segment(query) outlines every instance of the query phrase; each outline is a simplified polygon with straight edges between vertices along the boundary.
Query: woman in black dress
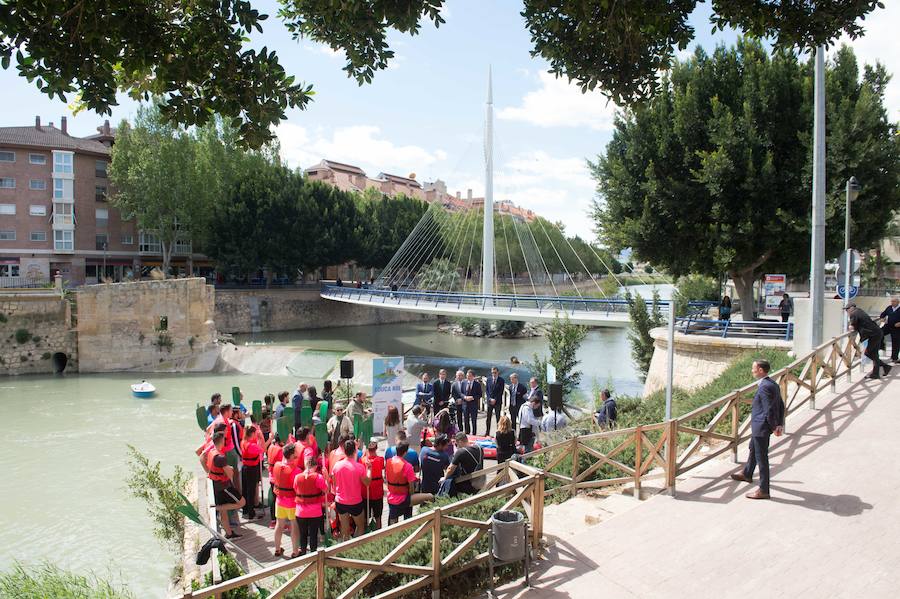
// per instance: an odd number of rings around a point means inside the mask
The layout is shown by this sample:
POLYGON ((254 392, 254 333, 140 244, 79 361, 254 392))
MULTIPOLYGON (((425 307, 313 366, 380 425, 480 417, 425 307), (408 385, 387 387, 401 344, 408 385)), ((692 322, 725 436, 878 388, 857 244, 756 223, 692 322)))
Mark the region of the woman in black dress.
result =
POLYGON ((516 453, 516 437, 511 424, 511 420, 509 416, 504 413, 499 422, 495 438, 497 449, 497 462, 501 463, 506 461, 516 453))

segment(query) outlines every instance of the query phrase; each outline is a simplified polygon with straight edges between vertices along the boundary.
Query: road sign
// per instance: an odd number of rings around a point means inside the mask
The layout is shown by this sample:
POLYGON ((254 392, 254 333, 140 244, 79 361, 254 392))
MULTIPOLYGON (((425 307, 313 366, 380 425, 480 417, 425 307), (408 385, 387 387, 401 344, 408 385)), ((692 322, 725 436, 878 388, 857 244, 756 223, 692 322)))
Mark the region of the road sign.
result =
MULTIPOLYGON (((851 256, 850 272, 853 273, 859 271, 861 265, 862 259, 861 253, 854 249, 850 249, 851 256)), ((841 255, 838 262, 838 277, 841 281, 847 268, 847 254, 848 250, 845 250, 841 255)))
MULTIPOLYGON (((859 286, 851 286, 849 289, 849 298, 851 299, 856 297, 859 291, 859 286)), ((843 299, 845 296, 845 291, 846 289, 844 285, 838 285, 837 292, 839 296, 843 299)))

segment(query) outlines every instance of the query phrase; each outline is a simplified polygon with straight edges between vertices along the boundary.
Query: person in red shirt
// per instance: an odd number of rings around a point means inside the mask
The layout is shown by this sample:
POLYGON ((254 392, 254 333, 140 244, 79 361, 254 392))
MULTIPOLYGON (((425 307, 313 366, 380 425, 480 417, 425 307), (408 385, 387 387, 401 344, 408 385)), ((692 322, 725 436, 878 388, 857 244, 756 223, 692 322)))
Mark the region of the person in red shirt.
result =
POLYGON ((343 447, 345 457, 336 464, 332 472, 333 481, 335 492, 336 510, 339 518, 342 541, 350 539, 350 522, 352 517, 355 527, 353 536, 360 536, 363 532, 365 523, 364 512, 363 488, 371 482, 364 465, 357 461, 357 452, 356 443, 352 440, 347 440, 343 447))
POLYGON ((288 444, 283 449, 283 459, 274 466, 273 470, 276 499, 276 524, 274 532, 275 557, 285 555, 281 546, 282 531, 289 527, 293 551, 290 557, 295 558, 299 556, 299 531, 295 513, 296 503, 295 504, 296 494, 294 488, 294 479, 301 471, 297 466, 298 453, 294 444, 288 444))
POLYGON ((377 454, 378 443, 372 440, 368 445, 367 453, 363 455, 363 463, 366 468, 371 480, 364 490, 364 497, 366 500, 365 523, 374 518, 376 529, 380 529, 382 525, 384 486, 384 473, 385 459, 377 454))
POLYGON ((243 512, 244 518, 253 519, 257 517, 255 512, 257 488, 261 478, 261 466, 262 450, 259 444, 259 438, 256 426, 250 425, 241 444, 242 465, 241 476, 243 496, 245 501, 243 512))
POLYGON ((283 459, 283 444, 276 433, 270 437, 271 441, 266 451, 266 458, 268 466, 268 476, 270 484, 268 506, 269 504, 270 520, 269 528, 275 529, 276 521, 275 510, 276 500, 274 488, 274 480, 273 469, 275 465, 283 459))
POLYGON ((324 477, 317 470, 317 462, 315 457, 307 455, 305 463, 305 470, 295 477, 294 484, 296 499, 296 516, 299 528, 299 541, 300 555, 304 555, 308 551, 315 552, 318 547, 318 537, 322 524, 324 513, 325 494, 327 487, 324 477))

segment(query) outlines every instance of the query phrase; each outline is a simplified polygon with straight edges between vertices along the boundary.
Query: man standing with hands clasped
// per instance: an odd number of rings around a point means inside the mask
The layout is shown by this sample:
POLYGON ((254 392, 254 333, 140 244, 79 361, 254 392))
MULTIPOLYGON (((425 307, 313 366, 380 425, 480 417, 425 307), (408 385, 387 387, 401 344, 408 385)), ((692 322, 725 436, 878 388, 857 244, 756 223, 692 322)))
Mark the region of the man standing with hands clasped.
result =
POLYGON ((775 436, 783 435, 784 417, 784 405, 778 384, 768 377, 770 366, 768 361, 759 359, 753 362, 751 369, 754 378, 761 379, 753 399, 751 413, 751 437, 748 449, 749 458, 742 472, 730 475, 732 479, 751 483, 754 471, 759 465, 759 489, 746 495, 749 499, 769 499, 769 467, 768 454, 770 435, 774 432, 775 436))

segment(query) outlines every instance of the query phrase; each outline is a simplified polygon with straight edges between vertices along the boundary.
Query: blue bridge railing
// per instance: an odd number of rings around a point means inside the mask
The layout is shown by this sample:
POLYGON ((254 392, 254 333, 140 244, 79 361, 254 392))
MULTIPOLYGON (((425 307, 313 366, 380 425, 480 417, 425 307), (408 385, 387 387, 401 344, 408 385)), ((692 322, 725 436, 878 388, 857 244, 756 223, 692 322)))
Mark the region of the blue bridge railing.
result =
POLYGON ((793 339, 794 331, 794 322, 753 321, 713 320, 691 315, 693 316, 676 319, 676 327, 682 334, 692 334, 732 338, 775 339, 789 341, 793 339))
MULTIPOLYGON (((400 290, 396 291, 380 288, 359 288, 328 285, 323 287, 321 294, 326 297, 330 297, 390 305, 423 306, 444 306, 457 309, 472 308, 483 310, 490 308, 505 308, 511 313, 517 309, 531 309, 540 312, 589 312, 601 314, 627 313, 630 302, 624 299, 609 299, 547 296, 529 296, 506 294, 483 295, 474 293, 400 290)), ((695 310, 704 310, 716 302, 690 302, 689 306, 695 310)), ((668 311, 667 303, 662 302, 659 307, 664 314, 668 311)), ((652 300, 645 300, 649 310, 652 305, 652 300)))

